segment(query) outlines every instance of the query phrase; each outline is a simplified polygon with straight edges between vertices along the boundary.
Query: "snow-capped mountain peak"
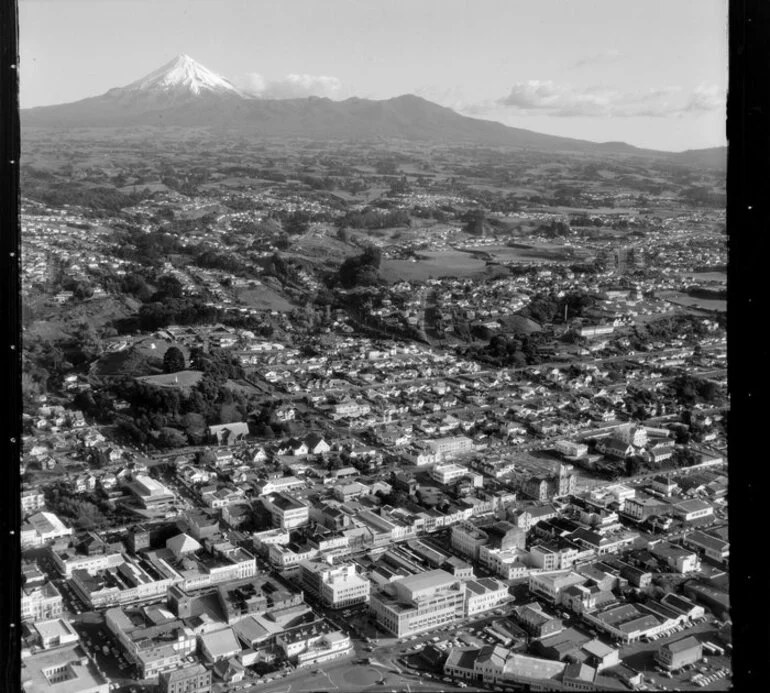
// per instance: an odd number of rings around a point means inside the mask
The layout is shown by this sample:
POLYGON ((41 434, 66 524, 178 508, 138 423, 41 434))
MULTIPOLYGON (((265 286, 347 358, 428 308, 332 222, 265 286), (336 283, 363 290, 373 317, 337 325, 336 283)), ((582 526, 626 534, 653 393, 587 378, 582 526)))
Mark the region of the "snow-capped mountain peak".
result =
POLYGON ((146 76, 124 87, 121 91, 132 92, 187 92, 197 95, 204 93, 229 93, 240 96, 239 90, 223 77, 214 73, 190 57, 184 54, 180 54, 172 60, 146 76))

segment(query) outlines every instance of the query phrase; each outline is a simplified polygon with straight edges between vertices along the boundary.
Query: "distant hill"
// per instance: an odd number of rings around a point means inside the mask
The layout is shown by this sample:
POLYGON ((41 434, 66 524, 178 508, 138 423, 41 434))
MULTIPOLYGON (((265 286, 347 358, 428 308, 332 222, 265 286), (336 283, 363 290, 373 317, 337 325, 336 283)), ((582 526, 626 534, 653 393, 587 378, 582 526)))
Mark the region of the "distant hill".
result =
POLYGON ((712 148, 693 150, 687 150, 680 153, 673 154, 674 161, 682 164, 700 167, 705 167, 717 169, 726 169, 727 163, 727 147, 712 148))

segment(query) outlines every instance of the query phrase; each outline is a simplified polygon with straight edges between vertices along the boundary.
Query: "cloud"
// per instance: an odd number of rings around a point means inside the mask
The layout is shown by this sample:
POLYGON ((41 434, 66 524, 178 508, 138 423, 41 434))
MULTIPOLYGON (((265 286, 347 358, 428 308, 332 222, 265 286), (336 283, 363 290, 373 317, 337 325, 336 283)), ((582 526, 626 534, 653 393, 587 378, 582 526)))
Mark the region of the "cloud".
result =
POLYGON ((601 52, 586 56, 580 59, 572 65, 573 68, 577 68, 594 65, 603 64, 609 64, 614 63, 622 59, 623 55, 621 51, 614 49, 610 49, 601 52))
POLYGON ((724 99, 722 91, 715 85, 702 85, 685 96, 681 87, 672 86, 633 91, 623 91, 600 86, 591 86, 581 89, 548 81, 530 80, 515 83, 508 95, 496 101, 496 105, 521 115, 546 115, 556 117, 678 117, 687 112, 716 110, 722 106, 724 99))
POLYGON ((725 93, 715 85, 700 85, 694 89, 687 102, 684 110, 690 112, 705 112, 717 110, 724 110, 725 106, 725 93))
POLYGON ((290 74, 278 80, 270 80, 258 73, 249 73, 233 81, 242 90, 261 98, 270 99, 281 99, 304 98, 311 96, 326 97, 333 99, 342 97, 343 86, 341 81, 337 78, 332 76, 301 74, 290 74))

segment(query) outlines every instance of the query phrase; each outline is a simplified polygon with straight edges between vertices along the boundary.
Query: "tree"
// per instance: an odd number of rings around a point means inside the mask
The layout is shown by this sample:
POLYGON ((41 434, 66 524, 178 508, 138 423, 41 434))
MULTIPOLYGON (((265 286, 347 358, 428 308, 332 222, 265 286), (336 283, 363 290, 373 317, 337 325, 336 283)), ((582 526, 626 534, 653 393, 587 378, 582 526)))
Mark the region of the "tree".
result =
POLYGON ((204 450, 199 450, 196 454, 196 464, 203 467, 207 466, 212 465, 216 462, 216 456, 214 452, 210 449, 206 449, 204 450))
POLYGON ((178 347, 172 346, 166 350, 163 359, 163 369, 165 373, 175 373, 185 369, 185 358, 183 352, 178 347))
POLYGON ((182 432, 177 429, 169 427, 163 427, 158 437, 158 446, 164 448, 184 447, 187 443, 187 438, 182 432))

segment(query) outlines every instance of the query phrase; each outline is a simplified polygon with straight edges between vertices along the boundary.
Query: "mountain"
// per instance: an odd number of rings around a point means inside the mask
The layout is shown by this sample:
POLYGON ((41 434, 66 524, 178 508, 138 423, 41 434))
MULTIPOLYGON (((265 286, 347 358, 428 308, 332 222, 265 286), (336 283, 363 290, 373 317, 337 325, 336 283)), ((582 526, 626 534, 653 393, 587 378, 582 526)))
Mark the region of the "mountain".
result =
POLYGON ((196 95, 207 94, 220 94, 241 95, 239 91, 227 80, 209 70, 185 54, 180 54, 176 58, 145 77, 130 84, 125 87, 112 89, 104 96, 121 97, 135 97, 144 94, 182 95, 191 94, 196 95))
POLYGON ((21 120, 23 128, 94 128, 160 126, 201 127, 271 138, 306 138, 320 140, 356 140, 403 139, 436 143, 519 147, 543 151, 569 150, 600 154, 629 154, 672 157, 672 153, 641 149, 621 142, 598 143, 537 133, 529 130, 509 127, 500 123, 463 116, 450 109, 413 95, 406 95, 384 100, 352 98, 342 101, 313 97, 301 99, 267 100, 240 91, 226 79, 212 72, 186 55, 180 55, 154 72, 126 86, 112 89, 102 95, 71 103, 21 110, 21 120))

